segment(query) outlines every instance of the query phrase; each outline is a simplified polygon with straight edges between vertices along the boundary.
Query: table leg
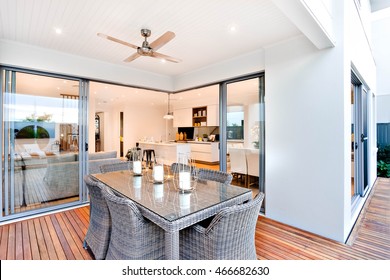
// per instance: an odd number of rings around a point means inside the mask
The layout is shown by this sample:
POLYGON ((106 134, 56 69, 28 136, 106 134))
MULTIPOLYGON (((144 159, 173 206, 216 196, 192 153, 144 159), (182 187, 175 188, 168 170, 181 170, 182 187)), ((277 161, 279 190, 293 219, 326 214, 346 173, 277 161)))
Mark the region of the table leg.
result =
POLYGON ((175 231, 177 232, 165 232, 165 254, 166 259, 174 260, 178 260, 179 258, 179 231, 175 231))

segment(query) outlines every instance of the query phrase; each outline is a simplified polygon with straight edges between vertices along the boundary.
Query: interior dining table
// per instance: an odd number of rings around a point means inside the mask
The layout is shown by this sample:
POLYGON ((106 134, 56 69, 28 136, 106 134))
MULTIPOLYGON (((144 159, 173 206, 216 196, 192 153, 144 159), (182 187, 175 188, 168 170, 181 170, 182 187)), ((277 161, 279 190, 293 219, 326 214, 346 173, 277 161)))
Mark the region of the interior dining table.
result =
POLYGON ((180 190, 177 185, 174 176, 166 177, 162 183, 155 183, 146 172, 139 176, 134 176, 131 171, 126 170, 97 174, 92 174, 92 176, 113 190, 116 194, 127 198, 134 202, 138 207, 143 216, 163 229, 165 233, 165 259, 179 259, 180 252, 179 233, 181 229, 188 227, 213 216, 225 207, 236 205, 252 199, 252 191, 249 189, 221 183, 209 180, 198 180, 191 182, 191 189, 186 191, 180 190))

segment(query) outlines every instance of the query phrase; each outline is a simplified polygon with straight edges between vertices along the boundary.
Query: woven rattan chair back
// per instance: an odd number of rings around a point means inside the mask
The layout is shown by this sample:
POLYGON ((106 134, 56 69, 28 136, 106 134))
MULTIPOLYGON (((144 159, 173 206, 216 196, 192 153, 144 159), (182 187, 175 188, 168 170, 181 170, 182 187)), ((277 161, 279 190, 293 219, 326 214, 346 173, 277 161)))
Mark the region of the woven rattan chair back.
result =
POLYGON ((183 230, 180 236, 180 255, 181 259, 191 259, 195 260, 200 259, 216 260, 219 259, 242 260, 256 260, 255 237, 255 229, 259 213, 264 197, 264 193, 259 193, 254 199, 244 204, 228 207, 223 209, 215 216, 206 228, 198 224, 183 230))
POLYGON ((233 178, 231 174, 222 171, 207 169, 203 168, 199 168, 198 173, 198 175, 199 179, 216 181, 222 183, 226 184, 230 184, 233 178))
POLYGON ((90 175, 86 175, 84 179, 89 192, 90 204, 90 220, 89 225, 84 241, 84 248, 89 248, 94 255, 95 259, 105 259, 110 237, 111 233, 111 220, 108 207, 107 206, 106 201, 102 194, 102 188, 105 186, 93 179, 90 175))
POLYGON ((165 248, 164 243, 164 231, 156 225, 143 217, 136 205, 131 200, 115 195, 110 189, 106 188, 103 192, 105 198, 112 218, 112 228, 110 241, 107 252, 106 259, 115 260, 145 260, 164 259, 164 252, 165 248))
POLYGON ((132 162, 128 161, 123 161, 125 162, 120 162, 118 163, 101 165, 100 167, 100 171, 103 173, 111 172, 116 171, 127 170, 131 170, 132 168, 132 162))

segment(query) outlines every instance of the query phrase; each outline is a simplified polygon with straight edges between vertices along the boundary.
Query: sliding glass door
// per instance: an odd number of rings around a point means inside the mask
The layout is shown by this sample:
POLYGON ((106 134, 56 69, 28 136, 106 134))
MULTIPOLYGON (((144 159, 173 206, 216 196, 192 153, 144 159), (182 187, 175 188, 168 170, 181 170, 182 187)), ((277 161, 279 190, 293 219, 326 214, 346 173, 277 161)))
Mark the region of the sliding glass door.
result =
POLYGON ((352 176, 351 181, 352 182, 351 191, 352 202, 354 202, 356 197, 364 196, 369 186, 368 177, 368 144, 369 140, 368 123, 368 115, 369 111, 368 106, 368 94, 367 90, 354 74, 352 74, 351 93, 352 117, 351 136, 352 148, 351 159, 352 165, 351 172, 352 176))
POLYGON ((247 187, 251 187, 256 192, 260 191, 264 192, 265 172, 265 168, 264 164, 265 160, 264 154, 265 148, 264 95, 264 75, 256 75, 223 83, 221 87, 222 111, 222 130, 224 136, 222 140, 222 153, 226 154, 226 161, 221 165, 222 170, 226 170, 233 175, 233 179, 232 184, 247 187))
POLYGON ((85 134, 86 98, 86 83, 81 80, 58 76, 52 76, 10 69, 2 69, 2 95, 1 104, 2 110, 1 123, 2 139, 0 147, 2 156, 1 167, 2 193, 1 205, 3 210, 0 220, 5 220, 46 211, 50 209, 60 208, 66 205, 79 203, 85 199, 85 191, 82 187, 82 177, 85 172, 85 134))

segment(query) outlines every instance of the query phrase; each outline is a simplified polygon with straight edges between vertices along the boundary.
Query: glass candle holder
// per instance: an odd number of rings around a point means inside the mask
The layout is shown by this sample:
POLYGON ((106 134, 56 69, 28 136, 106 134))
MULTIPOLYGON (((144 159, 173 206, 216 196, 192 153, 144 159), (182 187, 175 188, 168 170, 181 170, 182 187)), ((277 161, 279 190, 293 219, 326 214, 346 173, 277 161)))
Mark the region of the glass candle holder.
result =
POLYGON ((197 177, 197 169, 194 161, 189 154, 179 154, 177 163, 174 163, 174 166, 172 167, 174 175, 174 182, 176 187, 179 191, 186 192, 192 191, 196 187, 197 177))
POLYGON ((152 178, 154 182, 163 182, 164 180, 164 167, 163 160, 159 158, 156 158, 154 163, 152 166, 153 170, 152 171, 152 178))

